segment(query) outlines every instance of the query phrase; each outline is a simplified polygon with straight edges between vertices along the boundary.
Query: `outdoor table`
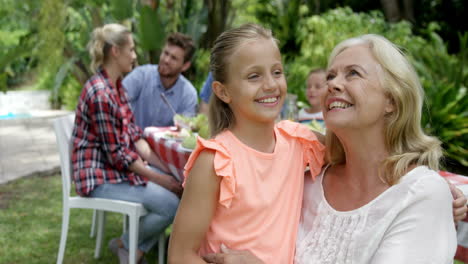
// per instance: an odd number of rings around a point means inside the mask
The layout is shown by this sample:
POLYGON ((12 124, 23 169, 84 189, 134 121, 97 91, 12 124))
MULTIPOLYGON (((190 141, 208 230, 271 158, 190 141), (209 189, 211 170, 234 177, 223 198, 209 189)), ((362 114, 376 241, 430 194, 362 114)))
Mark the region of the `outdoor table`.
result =
MULTIPOLYGON (((182 148, 180 140, 169 138, 166 136, 166 132, 176 130, 176 127, 149 127, 144 130, 144 136, 153 150, 168 167, 173 175, 183 182, 183 175, 184 167, 192 151, 191 149, 182 148)), ((468 217, 458 224, 457 233, 458 246, 457 250, 456 259, 468 263, 468 217)), ((468 177, 466 176, 456 174, 445 171, 439 171, 440 175, 448 180, 462 190, 466 197, 468 197, 468 177)))
POLYGON ((162 162, 167 165, 172 175, 176 177, 179 181, 183 181, 184 177, 183 174, 185 165, 192 151, 191 149, 187 149, 181 146, 181 141, 177 139, 169 138, 166 136, 168 131, 176 131, 176 127, 147 127, 144 131, 144 137, 147 141, 154 152, 158 155, 162 162))

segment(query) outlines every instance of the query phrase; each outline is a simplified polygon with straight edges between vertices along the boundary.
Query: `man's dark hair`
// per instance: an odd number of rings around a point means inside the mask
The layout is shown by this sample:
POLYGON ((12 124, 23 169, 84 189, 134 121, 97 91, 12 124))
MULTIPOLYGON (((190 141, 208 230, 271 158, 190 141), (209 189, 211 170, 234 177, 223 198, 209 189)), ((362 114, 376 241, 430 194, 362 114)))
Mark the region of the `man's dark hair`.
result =
POLYGON ((195 50, 195 46, 193 40, 190 36, 177 32, 176 32, 169 35, 166 40, 166 44, 173 45, 177 46, 183 49, 185 54, 184 57, 184 63, 191 60, 194 54, 195 50))

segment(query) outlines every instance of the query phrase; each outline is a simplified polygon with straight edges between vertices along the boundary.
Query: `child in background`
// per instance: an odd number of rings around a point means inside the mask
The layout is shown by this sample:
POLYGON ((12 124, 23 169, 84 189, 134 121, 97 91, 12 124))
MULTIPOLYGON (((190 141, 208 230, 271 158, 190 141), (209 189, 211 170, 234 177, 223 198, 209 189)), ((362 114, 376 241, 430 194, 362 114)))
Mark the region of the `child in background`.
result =
POLYGON ((322 111, 321 106, 320 99, 322 95, 326 90, 326 73, 324 69, 320 68, 309 71, 308 77, 306 85, 306 96, 309 103, 311 107, 301 109, 298 114, 298 118, 300 123, 309 123, 314 121, 314 120, 320 124, 322 128, 324 128, 324 124, 322 111))
POLYGON ((210 101, 209 119, 212 139, 208 140, 198 139, 197 146, 187 163, 185 174, 186 178, 184 194, 174 223, 169 249, 169 263, 207 263, 199 256, 220 251, 221 244, 236 250, 248 249, 257 257, 266 263, 293 263, 295 244, 303 194, 304 172, 308 164, 312 175, 317 175, 322 168, 324 147, 307 127, 288 121, 275 122, 283 104, 287 89, 280 52, 276 41, 269 30, 254 24, 249 24, 224 32, 216 41, 212 50, 210 65, 214 80, 213 85, 214 98, 210 101))

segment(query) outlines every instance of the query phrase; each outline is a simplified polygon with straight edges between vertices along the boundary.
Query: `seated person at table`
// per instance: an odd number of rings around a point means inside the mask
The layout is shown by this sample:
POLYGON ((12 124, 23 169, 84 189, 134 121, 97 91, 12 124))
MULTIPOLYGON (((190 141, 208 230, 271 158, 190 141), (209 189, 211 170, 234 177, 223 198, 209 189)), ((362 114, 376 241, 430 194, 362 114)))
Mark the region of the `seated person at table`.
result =
MULTIPOLYGON (((151 150, 148 144, 142 137, 142 130, 134 123, 134 117, 127 99, 127 95, 121 84, 122 75, 130 71, 136 59, 135 48, 131 32, 125 27, 119 24, 108 24, 94 30, 88 46, 92 61, 91 67, 95 73, 86 83, 82 91, 76 110, 76 115, 72 138, 73 142, 72 160, 73 166, 73 176, 77 193, 82 196, 121 200, 141 203, 148 210, 148 214, 140 219, 137 257, 141 259, 144 253, 149 251, 156 241, 160 233, 165 231, 166 227, 171 224, 179 203, 179 197, 182 191, 181 185, 171 176, 152 170, 143 163, 143 159, 154 165, 160 165, 161 162, 151 150)), ((128 234, 124 233, 120 238, 112 239, 109 246, 113 253, 118 255, 121 263, 128 263, 128 234)))
POLYGON ((213 79, 212 74, 210 71, 205 81, 201 91, 200 94, 200 99, 201 99, 199 107, 199 113, 204 113, 202 114, 208 115, 208 106, 209 100, 211 96, 212 92, 212 85, 213 79))
POLYGON ((195 115, 196 112, 198 99, 196 90, 190 82, 181 73, 187 70, 191 64, 191 59, 195 51, 195 47, 192 39, 188 36, 181 33, 174 33, 169 35, 160 56, 158 65, 143 65, 136 68, 123 79, 123 86, 128 92, 130 104, 135 115, 136 123, 143 129, 149 126, 170 126, 174 125, 173 120, 174 114, 171 108, 177 113, 195 115))
POLYGON ((320 68, 310 71, 308 76, 306 86, 306 96, 309 103, 311 107, 300 109, 298 114, 298 118, 300 123, 308 123, 314 120, 318 122, 324 128, 324 123, 320 100, 322 95, 326 90, 326 73, 324 69, 320 68))

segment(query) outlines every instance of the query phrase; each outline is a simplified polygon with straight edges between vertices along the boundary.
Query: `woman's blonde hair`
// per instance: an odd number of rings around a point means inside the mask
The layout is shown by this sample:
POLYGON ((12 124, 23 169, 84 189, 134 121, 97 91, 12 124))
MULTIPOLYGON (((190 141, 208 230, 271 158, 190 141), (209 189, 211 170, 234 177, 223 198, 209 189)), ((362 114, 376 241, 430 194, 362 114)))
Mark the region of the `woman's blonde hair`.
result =
MULTIPOLYGON (((228 70, 231 59, 231 56, 234 52, 243 42, 260 39, 270 39, 278 45, 278 41, 273 37, 271 30, 265 28, 259 25, 251 23, 248 23, 236 28, 224 32, 215 40, 213 48, 211 49, 210 64, 210 70, 213 76, 213 80, 222 83, 228 82, 228 70)), ((219 99, 214 92, 209 101, 209 111, 208 116, 211 135, 213 137, 225 129, 231 126, 235 121, 233 113, 228 104, 219 99)))
POLYGON ((91 70, 95 72, 105 63, 108 58, 109 52, 112 46, 121 47, 128 43, 128 35, 132 34, 128 28, 122 25, 118 24, 107 24, 103 26, 96 28, 93 30, 91 39, 87 46, 91 57, 91 70))
MULTIPOLYGON (((390 185, 395 185, 411 165, 425 165, 434 170, 438 170, 440 159, 442 155, 441 143, 437 138, 426 135, 421 128, 421 120, 424 92, 414 69, 407 58, 399 48, 384 37, 372 34, 368 34, 346 40, 338 44, 331 53, 328 62, 328 68, 339 53, 350 47, 357 45, 367 45, 374 59, 379 63, 383 70, 383 75, 381 79, 381 84, 386 94, 394 103, 395 111, 386 116, 385 142, 389 155, 383 162, 380 175, 385 182, 390 185)), ((342 144, 334 133, 328 130, 326 138, 327 152, 327 157, 332 164, 344 163, 346 159, 342 144)))

